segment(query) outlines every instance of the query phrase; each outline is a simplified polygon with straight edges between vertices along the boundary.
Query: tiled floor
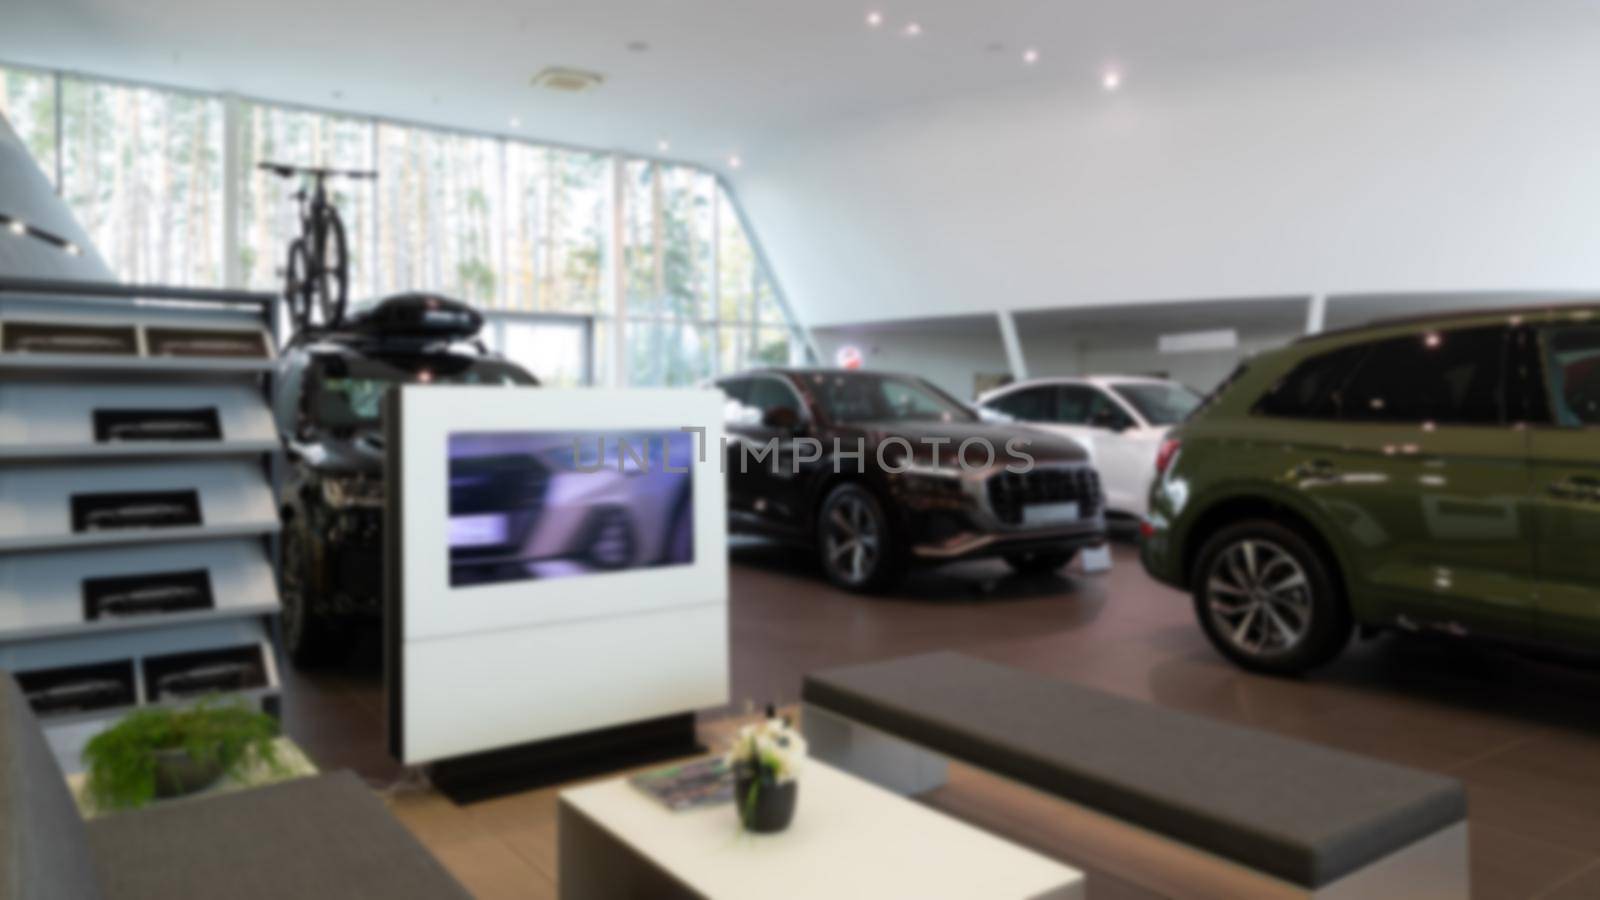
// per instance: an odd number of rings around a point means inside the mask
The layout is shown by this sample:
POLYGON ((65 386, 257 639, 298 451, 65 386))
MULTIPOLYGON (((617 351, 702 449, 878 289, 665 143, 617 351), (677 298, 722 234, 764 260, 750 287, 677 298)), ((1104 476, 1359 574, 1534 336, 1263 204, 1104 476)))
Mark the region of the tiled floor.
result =
MULTIPOLYGON (((914 576, 894 597, 859 597, 830 589, 797 554, 782 548, 751 544, 735 549, 732 573, 733 705, 797 700, 802 672, 829 666, 949 647, 1144 700, 1454 775, 1469 786, 1474 894, 1476 898, 1600 898, 1600 669, 1532 661, 1500 651, 1395 636, 1355 645, 1338 663, 1305 680, 1275 680, 1243 673, 1216 657, 1196 628, 1186 598, 1144 577, 1131 548, 1118 547, 1113 571, 1097 576, 1017 578, 997 564, 983 563, 914 576)), ((550 896, 553 889, 553 791, 456 809, 431 794, 398 793, 397 808, 404 819, 481 895, 550 896)), ((382 694, 373 638, 347 671, 288 675, 287 728, 324 768, 353 767, 378 785, 393 783, 404 773, 383 753, 382 694)), ((963 777, 929 802, 1050 853, 1072 859, 1072 848, 1050 833, 1048 812, 963 777)), ((1106 898, 1149 896, 1115 879, 1098 876, 1093 895, 1106 898)))

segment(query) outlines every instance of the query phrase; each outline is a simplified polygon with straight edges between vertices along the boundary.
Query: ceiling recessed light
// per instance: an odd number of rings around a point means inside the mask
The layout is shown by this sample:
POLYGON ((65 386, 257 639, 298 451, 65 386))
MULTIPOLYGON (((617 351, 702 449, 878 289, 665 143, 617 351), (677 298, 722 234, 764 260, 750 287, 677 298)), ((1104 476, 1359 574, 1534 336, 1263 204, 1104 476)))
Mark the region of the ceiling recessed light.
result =
POLYGON ((22 235, 26 234, 26 225, 22 220, 16 219, 12 219, 8 227, 13 234, 22 235))
POLYGON ((884 17, 882 13, 878 11, 869 11, 866 15, 865 21, 867 26, 871 28, 880 28, 884 21, 884 17))
POLYGON ((1122 82, 1122 78, 1121 73, 1114 69, 1103 72, 1101 83, 1103 88, 1108 91, 1114 91, 1118 89, 1122 82))
POLYGON ((81 253, 79 246, 74 243, 66 243, 63 248, 68 255, 77 256, 81 253))
POLYGON ((604 75, 591 71, 555 66, 544 69, 532 77, 533 86, 566 93, 576 93, 597 88, 604 82, 604 75))
POLYGON ((917 37, 921 35, 923 30, 920 23, 913 21, 906 24, 903 30, 903 34, 908 37, 917 37))
POLYGON ((657 151, 664 154, 669 152, 671 148, 670 142, 665 138, 660 138, 657 143, 657 151))
POLYGON ((516 129, 521 128, 522 122, 519 116, 512 115, 509 119, 508 123, 511 128, 516 129))
POLYGON ((1035 48, 1027 48, 1022 55, 1023 62, 1027 65, 1034 65, 1040 60, 1040 52, 1035 48))
POLYGON ((728 164, 731 169, 740 169, 742 166, 742 159, 737 153, 728 157, 728 164))

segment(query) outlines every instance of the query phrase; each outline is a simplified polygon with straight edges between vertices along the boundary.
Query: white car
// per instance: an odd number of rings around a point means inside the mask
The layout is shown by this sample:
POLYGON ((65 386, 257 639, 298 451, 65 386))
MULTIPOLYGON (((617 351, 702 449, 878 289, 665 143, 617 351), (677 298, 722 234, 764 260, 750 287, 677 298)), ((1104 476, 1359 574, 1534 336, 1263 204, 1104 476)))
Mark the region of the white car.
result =
POLYGON ((1118 518, 1129 517, 1137 521, 1146 514, 1149 488, 1155 473, 1155 458, 1168 429, 1181 422, 1203 399, 1198 393, 1179 383, 1162 379, 1128 376, 1087 376, 1075 378, 1046 378, 1015 383, 987 392, 976 399, 979 407, 1078 441, 1090 449, 1101 478, 1109 515, 1118 518))

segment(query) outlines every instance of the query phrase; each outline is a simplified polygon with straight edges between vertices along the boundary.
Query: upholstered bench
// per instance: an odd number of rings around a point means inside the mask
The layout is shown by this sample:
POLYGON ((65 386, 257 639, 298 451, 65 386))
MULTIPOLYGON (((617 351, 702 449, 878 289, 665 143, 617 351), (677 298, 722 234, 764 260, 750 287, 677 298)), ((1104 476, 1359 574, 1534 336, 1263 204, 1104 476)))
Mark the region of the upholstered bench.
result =
POLYGON ((459 900, 470 896, 388 812, 361 780, 347 772, 300 779, 247 791, 178 800, 84 823, 36 720, 12 677, 0 671, 0 900, 96 900, 198 898, 371 898, 377 900, 440 898, 459 900))
POLYGON ((814 756, 906 793, 921 792, 944 782, 946 761, 955 761, 1064 801, 1058 820, 1090 854, 1080 861, 1095 867, 1100 850, 1133 861, 1116 874, 1143 881, 1140 871, 1172 858, 1185 871, 1176 884, 1208 879, 1220 886, 1200 893, 1324 897, 1466 898, 1468 892, 1466 798, 1456 780, 1106 694, 952 653, 938 653, 815 673, 804 679, 802 723, 814 756))

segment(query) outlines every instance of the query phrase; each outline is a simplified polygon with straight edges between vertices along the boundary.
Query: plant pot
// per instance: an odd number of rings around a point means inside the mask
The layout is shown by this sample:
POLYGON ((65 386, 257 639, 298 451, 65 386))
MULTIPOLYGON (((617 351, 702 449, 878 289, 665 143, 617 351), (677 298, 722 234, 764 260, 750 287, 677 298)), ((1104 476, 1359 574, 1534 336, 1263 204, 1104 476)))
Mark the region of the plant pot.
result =
POLYGON ((735 800, 742 826, 747 831, 755 833, 774 833, 783 831, 790 825, 796 810, 798 794, 798 781, 793 779, 783 783, 777 783, 769 777, 759 777, 752 774, 737 773, 735 800))
POLYGON ((214 758, 207 761, 196 761, 184 747, 152 751, 155 758, 155 797, 162 799, 180 797, 199 792, 212 786, 221 778, 223 771, 220 761, 214 758))

